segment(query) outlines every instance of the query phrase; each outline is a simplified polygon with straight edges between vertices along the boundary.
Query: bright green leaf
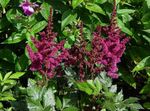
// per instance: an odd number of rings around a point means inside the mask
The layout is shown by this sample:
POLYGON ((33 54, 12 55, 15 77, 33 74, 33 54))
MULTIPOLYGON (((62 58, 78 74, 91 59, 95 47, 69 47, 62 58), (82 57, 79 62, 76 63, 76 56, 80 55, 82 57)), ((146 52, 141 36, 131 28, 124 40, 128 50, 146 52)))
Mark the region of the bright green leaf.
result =
POLYGON ((149 56, 145 58, 136 65, 132 71, 133 72, 142 70, 148 68, 150 68, 150 56, 149 56))
POLYGON ((86 6, 87 9, 91 11, 105 15, 105 13, 101 7, 99 5, 91 3, 87 3, 86 6))
POLYGON ((40 12, 43 17, 44 17, 47 21, 50 14, 50 7, 51 7, 48 3, 44 2, 41 6, 41 8, 40 12))
POLYGON ((85 0, 72 0, 72 4, 73 10, 75 8, 85 0))
POLYGON ((69 107, 67 108, 66 108, 62 111, 79 111, 79 109, 75 107, 69 107))
POLYGON ((37 33, 41 31, 46 27, 47 23, 46 21, 41 21, 39 22, 32 27, 31 30, 32 33, 37 33))
POLYGON ((26 73, 24 72, 17 72, 13 74, 8 78, 14 79, 18 79, 26 73))
POLYGON ((12 35, 3 42, 1 43, 4 44, 12 44, 20 42, 25 38, 24 34, 18 33, 12 33, 12 35))
POLYGON ((116 11, 118 12, 116 13, 121 14, 127 14, 125 13, 130 14, 135 12, 135 10, 131 9, 120 9, 116 11))
POLYGON ((69 11, 65 11, 62 16, 61 29, 62 31, 65 27, 66 26, 76 20, 77 14, 72 12, 71 10, 67 10, 69 11))
POLYGON ((10 1, 11 0, 0 0, 0 3, 3 8, 5 8, 10 1))

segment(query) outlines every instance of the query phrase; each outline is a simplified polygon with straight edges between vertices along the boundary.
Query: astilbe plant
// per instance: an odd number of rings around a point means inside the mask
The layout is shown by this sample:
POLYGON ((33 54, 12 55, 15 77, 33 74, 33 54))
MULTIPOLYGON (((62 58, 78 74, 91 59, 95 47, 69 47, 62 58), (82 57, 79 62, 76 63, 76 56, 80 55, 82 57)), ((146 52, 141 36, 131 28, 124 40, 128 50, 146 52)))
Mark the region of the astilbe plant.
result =
POLYGON ((40 40, 36 40, 33 36, 32 39, 32 41, 37 49, 37 52, 34 52, 28 44, 27 47, 27 48, 29 56, 31 61, 31 65, 30 70, 33 71, 38 71, 47 77, 52 78, 54 77, 56 73, 56 69, 60 69, 61 65, 61 63, 65 60, 67 60, 68 54, 67 50, 64 47, 65 40, 58 43, 54 41, 55 37, 56 39, 57 33, 53 32, 52 14, 52 10, 51 8, 50 15, 48 22, 47 30, 40 33, 41 38, 40 40))
POLYGON ((110 77, 114 78, 118 78, 117 70, 118 72, 117 63, 121 62, 120 61, 120 57, 121 58, 125 50, 126 46, 125 46, 126 44, 129 40, 130 39, 126 37, 124 33, 123 35, 121 32, 121 29, 117 26, 116 11, 116 4, 115 0, 114 1, 114 6, 111 21, 110 26, 106 26, 102 27, 98 26, 97 29, 97 31, 93 33, 94 39, 93 37, 92 44, 93 50, 91 51, 91 55, 95 54, 98 57, 97 62, 98 64, 102 64, 104 69, 110 77), (102 37, 102 33, 108 36, 106 38, 102 37))
POLYGON ((77 76, 81 81, 85 79, 90 77, 94 77, 102 71, 106 71, 108 75, 112 78, 118 78, 117 70, 118 71, 117 65, 120 61, 120 59, 122 56, 125 50, 126 46, 125 46, 129 39, 124 35, 126 34, 122 34, 120 29, 117 25, 116 14, 116 4, 115 0, 114 1, 114 7, 113 9, 111 21, 109 26, 97 26, 97 30, 93 33, 93 38, 91 42, 92 47, 90 51, 86 48, 87 43, 84 38, 83 31, 83 24, 81 21, 80 28, 80 32, 79 41, 81 42, 75 44, 68 50, 64 48, 64 40, 59 43, 55 42, 54 39, 56 38, 57 34, 52 31, 53 28, 52 23, 52 10, 51 10, 49 19, 48 26, 45 32, 41 32, 40 34, 41 36, 41 40, 39 41, 32 37, 32 40, 36 47, 38 51, 37 52, 33 52, 33 50, 27 45, 28 52, 32 63, 30 69, 33 71, 38 71, 43 74, 45 74, 49 77, 51 78, 55 76, 57 70, 58 71, 59 71, 61 67, 61 63, 64 63, 65 67, 73 67, 78 75, 77 76), (108 37, 102 37, 104 33, 108 37))
POLYGON ((92 76, 92 77, 101 72, 102 71, 106 71, 109 77, 110 76, 112 78, 118 78, 117 70, 118 71, 117 65, 120 61, 120 59, 122 56, 125 50, 126 46, 125 47, 126 43, 130 40, 124 35, 126 34, 122 34, 120 29, 117 25, 116 14, 116 4, 115 0, 114 1, 114 6, 112 14, 111 22, 109 26, 105 26, 101 27, 102 26, 97 26, 97 30, 93 33, 93 38, 91 42, 92 47, 91 51, 86 50, 86 44, 87 44, 83 37, 82 31, 82 27, 80 30, 80 35, 81 37, 79 46, 75 44, 69 51, 69 65, 72 66, 76 66, 78 71, 77 73, 79 74, 80 80, 83 80, 86 72, 92 76), (105 34, 107 37, 104 38, 101 34, 105 34))

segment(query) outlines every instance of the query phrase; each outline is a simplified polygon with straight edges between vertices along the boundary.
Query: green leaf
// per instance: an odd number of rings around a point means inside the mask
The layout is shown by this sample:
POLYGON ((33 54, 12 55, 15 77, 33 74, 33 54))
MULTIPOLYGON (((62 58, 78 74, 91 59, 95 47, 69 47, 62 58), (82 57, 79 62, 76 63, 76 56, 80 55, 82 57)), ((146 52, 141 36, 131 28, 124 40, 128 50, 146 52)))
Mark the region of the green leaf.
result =
POLYGON ((150 29, 147 29, 142 31, 146 32, 150 34, 150 29))
POLYGON ((146 102, 143 104, 144 108, 145 108, 150 110, 150 102, 146 102))
POLYGON ((93 91, 90 87, 87 82, 80 82, 76 83, 76 84, 79 90, 86 92, 89 96, 90 95, 94 92, 93 91))
POLYGON ((45 93, 43 97, 43 99, 44 107, 51 106, 53 108, 55 105, 55 98, 53 90, 50 88, 45 92, 45 93))
POLYGON ((34 100, 30 98, 27 98, 27 106, 29 110, 30 111, 43 111, 43 108, 39 100, 34 100))
POLYGON ((148 68, 150 68, 150 56, 149 56, 145 58, 136 65, 132 71, 133 72, 142 70, 148 68))
POLYGON ((65 11, 62 16, 61 29, 62 31, 65 27, 66 26, 76 20, 77 14, 72 12, 71 10, 67 10, 69 11, 65 11))
POLYGON ((91 3, 87 3, 86 5, 86 9, 90 10, 91 11, 105 15, 105 13, 101 7, 99 5, 91 3))
POLYGON ((56 108, 60 110, 61 110, 62 106, 62 105, 61 101, 59 97, 56 97, 56 108))
POLYGON ((5 8, 10 1, 11 0, 0 0, 0 3, 3 8, 5 8))
POLYGON ((46 27, 47 23, 46 21, 41 21, 39 22, 32 27, 30 31, 33 33, 37 33, 41 31, 46 27))
POLYGON ((20 42, 25 38, 24 34, 20 33, 19 33, 13 32, 15 33, 11 33, 13 34, 3 42, 1 43, 4 44, 12 44, 20 42))
POLYGON ((18 79, 26 73, 24 72, 17 72, 13 74, 8 78, 13 79, 18 79))
POLYGON ((1 49, 0 52, 0 58, 6 61, 13 63, 15 63, 15 61, 17 57, 15 53, 8 49, 1 49))
POLYGON ((102 85, 99 79, 98 78, 97 76, 94 81, 96 87, 98 92, 100 92, 101 88, 102 90, 102 85))
MULTIPOLYGON (((129 104, 129 107, 132 109, 139 109, 137 110, 142 109, 144 108, 139 104, 137 103, 132 103, 134 104, 129 104)), ((131 109, 131 111, 132 111, 132 110, 131 109)))
POLYGON ((130 31, 120 19, 117 19, 118 25, 121 30, 125 33, 126 33, 131 36, 133 35, 132 31, 130 31))
POLYGON ((35 80, 29 79, 28 80, 28 85, 27 89, 28 97, 29 95, 31 99, 34 100, 41 100, 40 93, 41 90, 40 87, 37 87, 36 82, 35 80))
POLYGON ((4 80, 3 79, 3 77, 0 71, 0 81, 4 80))
POLYGON ((102 4, 106 2, 108 0, 94 0, 95 4, 96 3, 102 4))
POLYGON ((72 4, 73 10, 75 8, 85 0, 72 0, 72 4))
POLYGON ((131 9, 120 9, 116 11, 118 12, 116 13, 121 14, 127 14, 125 13, 130 14, 135 12, 135 10, 131 9))
POLYGON ((47 21, 50 14, 50 7, 51 7, 48 3, 44 2, 41 6, 41 8, 40 12, 43 17, 44 17, 47 21))
POLYGON ((75 107, 69 107, 67 108, 66 108, 62 111, 79 111, 79 109, 75 107))
POLYGON ((7 72, 9 73, 5 73, 7 74, 5 75, 3 80, 7 80, 12 73, 13 72, 7 72))
POLYGON ((145 0, 147 4, 148 8, 150 8, 150 0, 145 0))
POLYGON ((25 54, 23 54, 23 56, 22 54, 20 58, 18 58, 18 60, 16 62, 15 66, 15 70, 18 71, 24 71, 29 65, 29 60, 25 54))
POLYGON ((140 94, 149 94, 150 92, 150 82, 148 80, 148 83, 144 86, 140 92, 140 94))
POLYGON ((11 101, 16 100, 13 96, 13 94, 7 91, 7 92, 0 93, 0 101, 11 101))
POLYGON ((129 98, 124 100, 125 105, 126 104, 130 104, 133 103, 138 102, 139 99, 135 97, 129 97, 129 98))

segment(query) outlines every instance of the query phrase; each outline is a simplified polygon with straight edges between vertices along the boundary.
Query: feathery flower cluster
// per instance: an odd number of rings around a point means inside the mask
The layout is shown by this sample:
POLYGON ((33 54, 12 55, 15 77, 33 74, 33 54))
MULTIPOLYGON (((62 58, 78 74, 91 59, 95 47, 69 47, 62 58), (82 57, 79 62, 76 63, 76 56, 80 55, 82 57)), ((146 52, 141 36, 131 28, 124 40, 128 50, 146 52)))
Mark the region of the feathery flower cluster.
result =
POLYGON ((114 78, 118 78, 117 70, 118 72, 117 63, 121 62, 120 61, 120 59, 125 50, 126 46, 125 47, 126 43, 130 40, 123 34, 121 34, 121 30, 120 29, 117 25, 116 18, 116 5, 115 0, 114 1, 114 7, 112 15, 111 22, 110 26, 100 27, 99 25, 97 28, 97 32, 94 33, 94 38, 92 42, 93 48, 92 54, 96 53, 95 52, 99 54, 96 54, 100 56, 98 61, 97 62, 103 65, 104 68, 107 72, 110 77, 114 78), (108 38, 103 38, 102 35, 102 33, 108 36, 106 37, 108 38))
POLYGON ((124 52, 126 47, 125 45, 130 40, 123 34, 122 34, 120 29, 117 25, 116 18, 116 5, 115 0, 114 1, 114 6, 111 21, 110 26, 106 26, 102 27, 101 26, 97 26, 97 30, 93 33, 93 39, 91 42, 92 49, 89 52, 86 48, 87 43, 84 39, 83 34, 83 23, 81 23, 80 28, 80 43, 75 45, 68 50, 64 48, 64 40, 59 43, 54 42, 55 37, 56 38, 57 34, 53 32, 52 31, 53 27, 52 26, 52 11, 51 9, 47 30, 44 32, 40 33, 41 37, 41 40, 39 41, 34 38, 32 38, 32 40, 36 47, 38 51, 37 52, 33 52, 33 51, 27 44, 27 49, 32 63, 30 69, 33 71, 38 71, 42 73, 42 74, 46 74, 50 79, 56 75, 56 70, 61 69, 61 65, 62 61, 64 63, 66 67, 74 67, 79 75, 80 80, 86 79, 84 78, 93 76, 92 77, 104 70, 105 71, 107 72, 108 76, 112 77, 113 78, 118 78, 117 70, 118 71, 117 65, 120 61, 120 59, 124 52), (108 37, 103 37, 103 34, 107 36, 108 37))
MULTIPOLYGON (((69 60, 70 65, 77 66, 79 66, 76 68, 79 68, 79 73, 78 71, 81 80, 83 80, 85 76, 85 72, 87 72, 91 74, 92 77, 94 75, 92 74, 97 74, 101 72, 103 70, 105 70, 110 77, 114 78, 118 78, 117 70, 118 71, 117 65, 120 61, 120 59, 125 50, 126 46, 125 47, 126 43, 130 40, 123 34, 121 34, 121 30, 120 29, 117 25, 116 18, 116 5, 115 0, 114 1, 114 7, 111 20, 110 26, 105 26, 103 27, 97 26, 97 31, 93 33, 92 48, 92 50, 91 51, 87 51, 86 48, 86 42, 82 37, 82 40, 80 42, 80 47, 76 45, 71 48, 69 52, 70 52, 69 55, 70 55, 69 60), (108 37, 105 38, 101 35, 104 34, 108 37)), ((81 34, 79 35, 82 35, 81 31, 80 32, 81 34)))
POLYGON ((32 15, 35 11, 34 8, 38 7, 40 5, 35 4, 37 3, 32 3, 27 0, 24 0, 20 5, 20 6, 23 10, 25 15, 26 14, 28 16, 32 15))
POLYGON ((56 69, 59 68, 60 68, 61 64, 65 59, 66 61, 68 56, 68 52, 64 47, 64 41, 59 42, 61 43, 57 43, 53 40, 56 38, 57 34, 52 31, 53 27, 52 26, 52 10, 51 8, 50 15, 48 23, 48 26, 46 30, 41 33, 40 32, 41 37, 41 41, 40 39, 39 41, 32 37, 32 40, 34 44, 37 49, 37 52, 33 52, 33 51, 28 44, 27 47, 27 48, 31 62, 32 62, 30 69, 30 70, 34 71, 38 71, 44 75, 46 75, 50 78, 54 77, 56 73, 56 69))

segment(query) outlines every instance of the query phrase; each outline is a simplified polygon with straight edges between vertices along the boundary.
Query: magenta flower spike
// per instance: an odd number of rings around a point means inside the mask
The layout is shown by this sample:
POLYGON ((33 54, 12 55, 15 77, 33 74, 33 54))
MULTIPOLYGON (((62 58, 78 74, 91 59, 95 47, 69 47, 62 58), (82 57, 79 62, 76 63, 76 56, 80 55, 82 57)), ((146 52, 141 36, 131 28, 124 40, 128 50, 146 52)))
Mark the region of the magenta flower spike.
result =
POLYGON ((39 6, 35 3, 31 3, 30 1, 26 0, 24 0, 20 5, 20 6, 23 10, 25 15, 29 16, 33 14, 35 12, 34 8, 39 6))
POLYGON ((64 47, 64 45, 65 41, 60 41, 59 43, 55 42, 55 40, 53 39, 57 38, 57 33, 56 33, 52 31, 53 27, 52 18, 52 8, 50 11, 49 21, 48 19, 48 25, 46 30, 40 33, 41 38, 42 39, 38 40, 33 37, 32 36, 32 41, 37 49, 37 50, 38 51, 34 52, 29 45, 26 46, 31 62, 30 70, 33 71, 37 71, 46 76, 49 78, 53 78, 55 75, 58 76, 59 76, 57 72, 60 72, 60 76, 61 74, 61 63, 66 60, 67 60, 68 56, 68 52, 64 47), (60 70, 57 70, 58 69, 60 70))

